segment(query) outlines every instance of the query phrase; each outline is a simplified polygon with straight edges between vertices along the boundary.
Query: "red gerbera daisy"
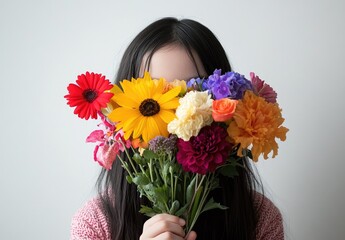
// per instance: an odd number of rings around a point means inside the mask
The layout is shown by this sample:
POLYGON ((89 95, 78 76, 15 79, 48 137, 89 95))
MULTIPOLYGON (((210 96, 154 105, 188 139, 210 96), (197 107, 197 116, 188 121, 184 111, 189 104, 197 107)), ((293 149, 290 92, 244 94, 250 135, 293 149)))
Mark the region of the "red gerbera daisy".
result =
POLYGON ((77 114, 79 118, 85 118, 87 121, 90 117, 97 120, 97 113, 100 109, 105 107, 110 100, 114 93, 106 92, 104 91, 109 90, 114 86, 105 77, 100 74, 86 72, 86 74, 79 75, 76 81, 77 85, 75 84, 70 84, 67 88, 70 94, 63 96, 68 100, 67 104, 71 107, 76 107, 73 114, 77 114))

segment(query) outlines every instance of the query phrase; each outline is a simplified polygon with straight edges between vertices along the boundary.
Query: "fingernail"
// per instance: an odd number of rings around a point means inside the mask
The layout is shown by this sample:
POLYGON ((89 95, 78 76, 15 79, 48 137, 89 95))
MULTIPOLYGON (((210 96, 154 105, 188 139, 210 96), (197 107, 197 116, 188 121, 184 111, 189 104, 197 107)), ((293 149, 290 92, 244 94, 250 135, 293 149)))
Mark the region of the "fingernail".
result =
POLYGON ((184 226, 186 222, 185 221, 184 219, 180 218, 179 219, 179 224, 182 226, 184 226))

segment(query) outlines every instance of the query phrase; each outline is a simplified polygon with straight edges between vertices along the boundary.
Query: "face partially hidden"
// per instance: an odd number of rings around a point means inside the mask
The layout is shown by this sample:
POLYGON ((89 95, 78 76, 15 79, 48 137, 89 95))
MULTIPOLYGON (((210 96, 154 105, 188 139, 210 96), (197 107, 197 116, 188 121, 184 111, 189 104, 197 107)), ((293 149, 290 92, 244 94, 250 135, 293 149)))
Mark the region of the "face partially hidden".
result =
MULTIPOLYGON (((201 77, 208 76, 200 60, 199 56, 195 52, 193 55, 197 65, 197 69, 192 59, 188 54, 187 50, 182 46, 174 44, 175 45, 168 45, 158 50, 153 54, 149 68, 149 73, 153 79, 157 79, 161 77, 165 78, 168 81, 172 81, 176 79, 181 80, 185 80, 187 81, 192 78, 199 77, 198 70, 201 77)), ((143 75, 143 67, 146 61, 147 57, 144 57, 143 62, 141 68, 140 75, 143 75)))

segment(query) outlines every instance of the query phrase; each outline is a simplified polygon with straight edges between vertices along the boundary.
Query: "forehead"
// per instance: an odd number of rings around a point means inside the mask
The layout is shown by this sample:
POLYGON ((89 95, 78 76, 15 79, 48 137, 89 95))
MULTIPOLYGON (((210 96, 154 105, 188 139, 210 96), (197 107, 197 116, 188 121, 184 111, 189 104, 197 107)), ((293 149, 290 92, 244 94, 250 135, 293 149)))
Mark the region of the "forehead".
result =
MULTIPOLYGON (((149 68, 149 72, 153 78, 157 78, 164 77, 168 81, 172 81, 175 79, 184 80, 188 80, 194 77, 198 77, 198 70, 201 75, 206 75, 205 71, 197 54, 193 52, 193 56, 196 62, 196 66, 195 64, 185 48, 181 46, 177 45, 168 45, 156 51, 152 56, 149 68)), ((145 57, 143 62, 147 61, 145 57)))

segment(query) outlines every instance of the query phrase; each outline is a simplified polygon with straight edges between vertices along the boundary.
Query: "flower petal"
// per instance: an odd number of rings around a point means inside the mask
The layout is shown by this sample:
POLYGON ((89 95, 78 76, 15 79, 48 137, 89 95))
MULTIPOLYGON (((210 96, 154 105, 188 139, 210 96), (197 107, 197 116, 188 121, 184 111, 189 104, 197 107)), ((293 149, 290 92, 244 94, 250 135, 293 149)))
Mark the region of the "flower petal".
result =
POLYGON ((167 102, 172 100, 174 98, 180 93, 181 89, 181 88, 182 87, 178 86, 173 88, 172 89, 165 93, 156 100, 161 104, 167 103, 167 102))
POLYGON ((136 115, 137 110, 136 109, 132 109, 123 107, 121 107, 114 109, 108 116, 108 118, 113 122, 125 121, 129 118, 135 115, 136 115))
POLYGON ((177 98, 173 99, 169 101, 162 104, 161 102, 160 104, 161 109, 175 109, 180 105, 179 100, 180 99, 177 98))
POLYGON ((133 138, 139 138, 141 136, 146 125, 147 119, 146 117, 142 117, 138 119, 138 121, 137 126, 134 127, 133 138))
POLYGON ((147 132, 147 136, 143 136, 143 140, 146 142, 147 142, 155 137, 160 135, 160 132, 156 122, 153 117, 148 117, 147 120, 147 128, 145 128, 150 130, 148 131, 147 132))
POLYGON ((168 124, 169 123, 175 118, 176 118, 176 116, 171 110, 167 110, 161 109, 163 110, 160 110, 159 114, 158 114, 161 119, 166 123, 168 124))

